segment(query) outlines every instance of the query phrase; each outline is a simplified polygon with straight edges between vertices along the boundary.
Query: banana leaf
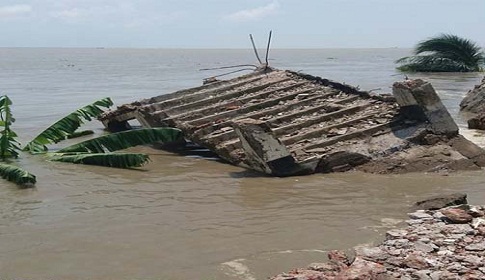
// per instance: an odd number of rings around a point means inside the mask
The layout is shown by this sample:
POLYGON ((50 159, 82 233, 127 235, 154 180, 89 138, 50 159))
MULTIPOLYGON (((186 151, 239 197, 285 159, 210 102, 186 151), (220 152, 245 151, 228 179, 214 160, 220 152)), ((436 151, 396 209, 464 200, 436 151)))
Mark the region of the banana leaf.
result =
POLYGON ((149 156, 144 154, 130 153, 92 153, 86 154, 82 153, 76 154, 61 154, 57 153, 52 155, 50 159, 53 161, 66 162, 78 164, 83 164, 104 166, 108 167, 123 168, 139 167, 145 164, 149 161, 149 156))
POLYGON ((12 104, 12 102, 7 95, 0 96, 0 127, 4 128, 0 132, 0 159, 13 158, 17 158, 19 154, 17 151, 20 150, 19 143, 16 139, 18 135, 10 128, 15 120, 12 115, 10 107, 12 104))
POLYGON ((97 117, 105 111, 100 107, 109 108, 113 103, 110 98, 104 98, 79 109, 64 117, 43 131, 38 135, 24 147, 23 151, 29 151, 32 153, 44 153, 48 150, 46 146, 48 144, 56 143, 67 138, 67 136, 71 135, 86 121, 91 121, 92 119, 97 117))
POLYGON ((70 135, 67 136, 67 139, 72 139, 88 135, 90 135, 94 134, 94 131, 92 130, 82 130, 84 131, 75 132, 70 135))
POLYGON ((26 171, 19 167, 12 165, 8 164, 0 163, 0 176, 5 179, 12 182, 16 183, 16 184, 28 187, 29 186, 33 186, 36 182, 36 176, 26 171))
POLYGON ((58 153, 100 153, 111 152, 128 148, 140 145, 150 144, 156 142, 168 143, 181 141, 184 139, 181 131, 174 128, 146 128, 144 129, 139 129, 126 131, 110 134, 85 141, 69 146, 58 151, 58 153))

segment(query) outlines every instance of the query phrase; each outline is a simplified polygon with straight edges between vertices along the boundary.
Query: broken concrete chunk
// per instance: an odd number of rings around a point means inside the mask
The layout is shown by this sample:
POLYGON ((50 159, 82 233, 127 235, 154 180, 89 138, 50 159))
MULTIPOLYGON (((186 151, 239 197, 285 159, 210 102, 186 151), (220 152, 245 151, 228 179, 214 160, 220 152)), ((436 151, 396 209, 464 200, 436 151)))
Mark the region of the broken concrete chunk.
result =
POLYGON ((286 176, 310 173, 314 170, 306 170, 296 163, 294 158, 280 140, 274 136, 269 126, 264 122, 252 119, 242 119, 231 123, 242 144, 242 146, 253 166, 258 166, 266 173, 278 176, 286 176))
POLYGON ((419 120, 429 121, 432 131, 438 134, 444 134, 450 136, 454 136, 458 134, 458 127, 449 113, 442 103, 440 99, 431 84, 419 79, 414 80, 409 80, 402 82, 397 82, 393 84, 393 93, 397 101, 401 108, 410 119, 415 118, 419 120))
POLYGON ((475 86, 474 89, 470 90, 466 95, 464 99, 461 101, 460 106, 460 110, 464 112, 477 113, 484 112, 485 110, 485 77, 484 77, 480 84, 475 86))
POLYGON ((467 120, 468 128, 471 129, 485 130, 485 111, 481 112, 475 116, 467 120))

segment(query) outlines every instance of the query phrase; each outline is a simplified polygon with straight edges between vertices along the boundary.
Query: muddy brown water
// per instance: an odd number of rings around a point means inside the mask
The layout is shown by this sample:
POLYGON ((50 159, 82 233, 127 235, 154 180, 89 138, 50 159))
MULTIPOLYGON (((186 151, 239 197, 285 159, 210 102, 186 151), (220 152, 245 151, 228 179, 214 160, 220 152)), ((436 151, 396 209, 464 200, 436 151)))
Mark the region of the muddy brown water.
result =
MULTIPOLYGON (((38 177, 37 188, 24 190, 0 180, 0 279, 262 279, 292 268, 323 260, 328 250, 349 248, 359 244, 379 241, 386 230, 395 226, 406 217, 407 208, 414 202, 432 195, 459 191, 468 193, 470 203, 485 203, 485 177, 483 172, 460 172, 446 176, 434 174, 376 175, 359 173, 329 174, 287 178, 270 178, 213 160, 179 156, 145 147, 132 149, 149 153, 153 161, 140 170, 123 170, 49 162, 42 156, 23 155, 18 163, 38 177)), ((0 79, 3 93, 8 93, 14 103, 15 126, 23 142, 64 114, 99 97, 111 96, 117 104, 197 85, 207 73, 196 70, 203 67, 244 62, 252 58, 249 50, 164 50, 0 49, 0 79)), ((278 67, 299 70, 372 89, 388 90, 392 81, 401 79, 394 71, 392 61, 408 50, 275 50, 273 63, 278 67), (322 64, 314 60, 315 56, 324 57, 322 64)), ((432 81, 445 103, 457 120, 466 136, 479 143, 483 142, 481 133, 464 129, 457 109, 460 98, 481 79, 479 74, 435 75, 419 76, 432 81)), ((92 123, 87 126, 102 134, 100 123, 92 123)))

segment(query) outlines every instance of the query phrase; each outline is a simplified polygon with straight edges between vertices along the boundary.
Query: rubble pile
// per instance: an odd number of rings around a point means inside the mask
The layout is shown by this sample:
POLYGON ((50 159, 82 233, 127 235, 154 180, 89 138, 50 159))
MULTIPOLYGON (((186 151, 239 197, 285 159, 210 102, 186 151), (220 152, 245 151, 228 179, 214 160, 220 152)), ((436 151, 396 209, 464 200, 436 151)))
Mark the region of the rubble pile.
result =
POLYGON ((485 279, 485 206, 474 206, 466 204, 451 206, 437 210, 418 210, 409 214, 408 226, 403 229, 394 229, 387 232, 385 240, 378 247, 361 247, 355 248, 355 256, 350 257, 341 251, 331 251, 328 255, 329 259, 327 263, 313 264, 306 268, 294 270, 271 278, 275 280, 362 279, 415 279, 438 280, 465 279, 485 279))

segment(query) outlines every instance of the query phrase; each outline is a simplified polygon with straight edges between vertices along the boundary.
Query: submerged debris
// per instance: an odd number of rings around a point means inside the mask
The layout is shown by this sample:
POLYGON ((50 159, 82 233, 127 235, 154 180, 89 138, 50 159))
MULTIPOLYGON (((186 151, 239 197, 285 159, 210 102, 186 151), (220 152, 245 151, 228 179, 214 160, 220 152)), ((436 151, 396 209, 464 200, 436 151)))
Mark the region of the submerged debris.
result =
POLYGON ((389 95, 374 95, 347 85, 305 74, 264 67, 249 74, 225 81, 217 80, 199 87, 183 90, 120 106, 117 110, 106 113, 100 119, 109 130, 123 130, 129 128, 128 120, 136 119, 145 127, 175 127, 181 129, 187 139, 214 152, 223 159, 231 163, 276 176, 287 176, 320 172, 337 172, 355 169, 378 173, 454 170, 461 169, 477 169, 485 163, 484 151, 459 135, 458 128, 430 84, 420 80, 408 81, 394 84, 394 97, 389 95))

